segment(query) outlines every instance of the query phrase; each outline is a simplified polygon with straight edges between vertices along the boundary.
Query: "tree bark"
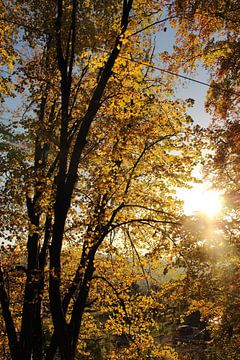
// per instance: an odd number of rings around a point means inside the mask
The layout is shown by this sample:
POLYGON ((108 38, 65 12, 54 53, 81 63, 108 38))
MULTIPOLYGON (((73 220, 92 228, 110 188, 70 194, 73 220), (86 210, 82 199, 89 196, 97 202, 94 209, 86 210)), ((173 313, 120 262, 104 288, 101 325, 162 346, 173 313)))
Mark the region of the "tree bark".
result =
POLYGON ((23 357, 20 349, 14 324, 10 308, 9 300, 7 292, 5 286, 4 278, 4 274, 2 269, 0 266, 0 299, 2 310, 2 314, 5 322, 6 330, 8 338, 9 345, 11 357, 12 357, 12 360, 24 360, 24 357, 23 357))

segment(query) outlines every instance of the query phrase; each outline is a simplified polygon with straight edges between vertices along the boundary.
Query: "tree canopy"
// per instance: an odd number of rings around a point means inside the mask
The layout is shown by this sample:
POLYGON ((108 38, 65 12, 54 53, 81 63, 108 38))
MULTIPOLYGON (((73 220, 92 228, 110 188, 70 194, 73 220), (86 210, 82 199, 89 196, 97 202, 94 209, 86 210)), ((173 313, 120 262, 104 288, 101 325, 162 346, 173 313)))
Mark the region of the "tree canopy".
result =
POLYGON ((15 360, 88 359, 198 359, 204 349, 198 343, 193 357, 187 355, 184 347, 174 344, 173 335, 182 318, 193 312, 200 311, 202 320, 211 328, 214 347, 205 349, 206 356, 225 356, 219 345, 219 338, 223 333, 229 353, 235 353, 240 338, 234 315, 238 302, 237 286, 232 288, 229 284, 235 282, 238 271, 238 241, 237 192, 238 146, 237 101, 238 81, 237 58, 238 26, 236 2, 213 1, 209 8, 203 1, 187 2, 129 0, 109 1, 46 0, 8 1, 0 2, 0 52, 2 116, 0 131, 2 156, 1 171, 1 266, 0 270, 1 346, 3 357, 15 360), (166 32, 168 21, 176 30, 178 42, 173 54, 160 53, 166 69, 176 72, 193 68, 198 60, 210 68, 212 76, 208 103, 216 110, 214 115, 225 119, 225 123, 205 130, 194 127, 186 110, 192 101, 178 99, 174 93, 175 81, 157 70, 154 37, 166 32), (227 190, 226 215, 212 222, 198 216, 185 216, 181 200, 176 195, 176 189, 190 186, 194 166, 200 161, 204 161, 216 185, 227 190), (224 239, 227 254, 215 256, 219 249, 215 240, 217 235, 224 239), (211 148, 208 158, 203 160, 202 147, 211 148), (234 327, 234 338, 231 344, 228 336, 234 327), (231 269, 224 278, 224 268, 231 269))

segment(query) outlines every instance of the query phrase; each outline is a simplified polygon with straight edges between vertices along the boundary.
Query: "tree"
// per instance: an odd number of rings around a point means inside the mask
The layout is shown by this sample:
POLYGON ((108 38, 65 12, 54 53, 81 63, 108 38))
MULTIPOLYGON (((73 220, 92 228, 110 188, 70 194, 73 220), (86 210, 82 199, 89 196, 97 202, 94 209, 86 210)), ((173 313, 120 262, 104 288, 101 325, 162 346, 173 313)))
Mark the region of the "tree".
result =
MULTIPOLYGON (((17 298, 23 298, 20 314, 11 308, 15 290, 8 292, 6 278, 12 270, 12 256, 6 257, 0 272, 0 301, 12 359, 53 359, 58 351, 62 359, 70 360, 76 357, 79 333, 82 328, 84 312, 89 305, 90 290, 93 282, 96 265, 96 254, 101 252, 103 257, 114 248, 120 249, 128 238, 131 251, 137 253, 142 248, 151 247, 151 235, 157 232, 162 240, 165 233, 178 224, 178 203, 173 196, 174 188, 185 183, 190 177, 191 160, 194 155, 190 148, 188 140, 189 128, 185 114, 186 105, 180 101, 174 102, 169 96, 172 90, 169 83, 163 82, 146 64, 151 58, 151 25, 164 14, 164 2, 131 1, 101 2, 56 1, 40 2, 30 0, 23 3, 18 1, 19 11, 13 21, 11 16, 7 20, 15 25, 17 33, 21 33, 28 53, 22 56, 16 70, 22 79, 16 88, 25 95, 23 102, 26 106, 17 133, 11 135, 16 142, 5 143, 3 174, 3 204, 4 222, 2 228, 2 238, 10 238, 15 243, 13 253, 26 257, 18 278, 24 282, 24 288, 17 298), (78 262, 68 276, 68 286, 63 286, 66 267, 63 260, 63 250, 76 244, 80 247, 78 262), (51 323, 43 314, 47 305, 51 311, 51 323), (50 339, 45 336, 50 333, 50 339)), ((10 135, 13 124, 8 124, 3 129, 10 135)))
POLYGON ((175 1, 170 8, 171 20, 172 26, 176 27, 177 37, 177 44, 174 48, 174 58, 178 60, 172 63, 173 68, 177 69, 180 67, 187 72, 191 71, 201 64, 210 72, 210 87, 208 91, 208 100, 205 106, 218 118, 230 118, 234 113, 238 113, 239 109, 239 41, 238 37, 240 24, 239 23, 239 12, 240 10, 238 1, 230 1, 216 0, 209 2, 201 1, 190 1, 175 1))

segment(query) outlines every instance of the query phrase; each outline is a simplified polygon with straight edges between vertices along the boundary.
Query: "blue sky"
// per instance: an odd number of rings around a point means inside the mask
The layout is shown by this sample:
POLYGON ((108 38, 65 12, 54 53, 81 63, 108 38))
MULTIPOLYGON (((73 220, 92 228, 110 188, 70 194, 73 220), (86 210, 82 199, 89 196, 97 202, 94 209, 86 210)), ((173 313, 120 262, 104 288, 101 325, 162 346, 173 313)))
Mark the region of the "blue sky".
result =
MULTIPOLYGON (((191 115, 195 123, 204 126, 208 126, 211 120, 211 117, 205 110, 204 104, 208 87, 203 85, 192 82, 187 80, 179 79, 177 86, 176 96, 184 99, 191 98, 195 100, 193 107, 188 110, 189 115, 191 115)), ((156 54, 165 51, 172 51, 175 39, 175 33, 173 29, 168 24, 166 31, 159 31, 156 38, 156 54)), ((198 71, 190 76, 193 78, 205 82, 209 81, 208 75, 205 69, 201 67, 199 67, 198 71)), ((161 65, 162 64, 156 64, 156 66, 161 65)))

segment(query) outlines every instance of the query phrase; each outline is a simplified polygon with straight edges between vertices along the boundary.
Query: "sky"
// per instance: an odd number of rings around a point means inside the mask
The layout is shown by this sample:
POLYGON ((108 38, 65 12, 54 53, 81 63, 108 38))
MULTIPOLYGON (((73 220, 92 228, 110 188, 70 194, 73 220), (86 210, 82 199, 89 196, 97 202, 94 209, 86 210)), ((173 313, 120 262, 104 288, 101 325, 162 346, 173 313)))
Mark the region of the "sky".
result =
MULTIPOLYGON (((208 87, 197 83, 186 80, 180 79, 179 78, 176 94, 177 97, 184 99, 191 98, 195 100, 193 107, 188 110, 189 115, 193 118, 195 124, 198 124, 205 127, 208 126, 211 120, 211 117, 205 110, 204 104, 208 87)), ((175 33, 173 29, 169 25, 164 33, 164 30, 159 31, 155 39, 156 43, 156 54, 165 51, 172 51, 175 39, 175 33)), ((199 68, 196 74, 192 74, 190 77, 203 82, 208 82, 209 80, 207 72, 204 68, 200 67, 199 68)), ((156 62, 156 66, 162 66, 156 62)), ((183 75, 185 73, 180 73, 183 75)))
MULTIPOLYGON (((191 215, 195 213, 203 213, 209 217, 214 216, 221 210, 221 194, 211 189, 212 184, 208 182, 204 182, 198 184, 192 183, 192 189, 179 188, 177 192, 177 197, 184 201, 184 213, 187 215, 191 215)), ((200 126, 207 127, 211 121, 211 116, 206 111, 204 105, 206 98, 208 86, 176 77, 177 86, 175 96, 184 99, 191 98, 195 100, 194 105, 186 111, 193 119, 195 124, 199 124, 200 126)), ((175 41, 175 31, 168 25, 166 31, 159 31, 156 37, 156 54, 165 51, 171 52, 175 41)), ((203 67, 199 66, 198 70, 189 76, 192 78, 204 82, 209 83, 209 79, 207 71, 203 67)), ((199 163, 193 170, 192 175, 197 177, 198 179, 202 179, 202 167, 199 163)), ((161 63, 158 64, 156 60, 156 66, 163 67, 161 63)), ((181 76, 186 74, 180 72, 181 76)))

